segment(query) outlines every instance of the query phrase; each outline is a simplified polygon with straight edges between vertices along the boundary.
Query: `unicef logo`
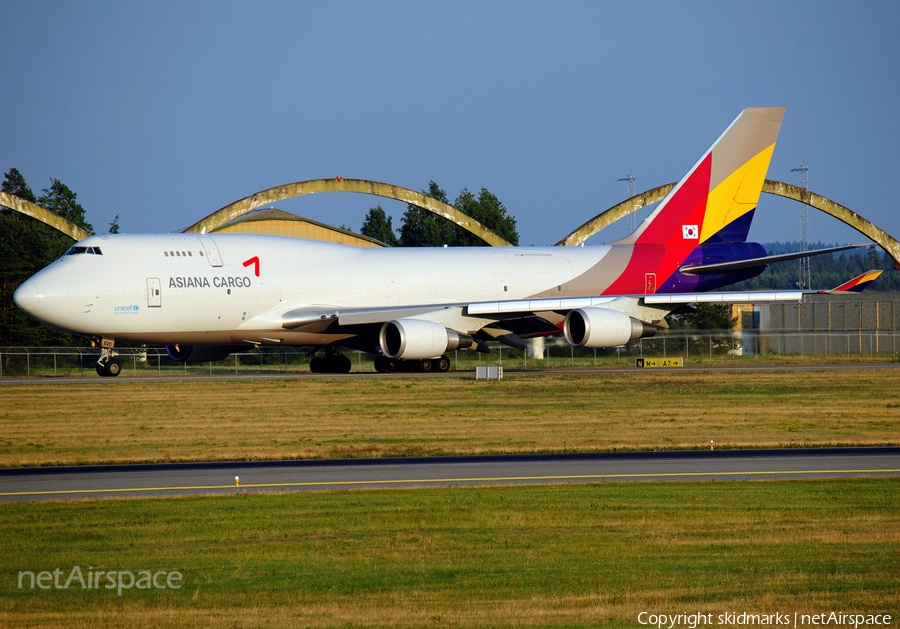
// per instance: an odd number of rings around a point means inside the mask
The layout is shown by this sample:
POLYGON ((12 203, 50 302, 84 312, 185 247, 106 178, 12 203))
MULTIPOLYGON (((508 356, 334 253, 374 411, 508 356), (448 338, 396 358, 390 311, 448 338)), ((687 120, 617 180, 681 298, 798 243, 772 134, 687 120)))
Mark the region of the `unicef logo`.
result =
POLYGON ((135 304, 134 306, 133 304, 133 311, 136 312, 139 310, 139 305, 135 304))

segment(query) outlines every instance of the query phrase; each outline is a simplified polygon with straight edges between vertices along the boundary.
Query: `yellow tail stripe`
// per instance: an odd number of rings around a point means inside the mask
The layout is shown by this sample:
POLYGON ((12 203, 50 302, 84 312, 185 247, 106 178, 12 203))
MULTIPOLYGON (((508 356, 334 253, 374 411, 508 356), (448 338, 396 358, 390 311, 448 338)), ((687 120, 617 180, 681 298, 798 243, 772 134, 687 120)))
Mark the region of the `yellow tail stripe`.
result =
POLYGON ((757 206, 775 144, 773 143, 736 170, 709 193, 706 210, 700 234, 701 244, 717 233, 724 227, 753 209, 757 206))

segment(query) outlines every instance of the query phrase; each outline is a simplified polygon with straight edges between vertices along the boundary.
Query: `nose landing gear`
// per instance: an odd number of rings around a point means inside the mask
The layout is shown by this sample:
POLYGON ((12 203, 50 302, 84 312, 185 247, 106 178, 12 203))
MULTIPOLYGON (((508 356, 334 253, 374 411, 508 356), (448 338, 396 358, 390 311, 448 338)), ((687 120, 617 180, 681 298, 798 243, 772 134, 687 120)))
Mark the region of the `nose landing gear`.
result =
POLYGON ((117 377, 121 372, 121 366, 120 361, 116 358, 110 358, 105 364, 97 363, 96 368, 97 374, 102 377, 117 377))
POLYGON ((118 353, 114 348, 114 340, 102 339, 101 344, 101 355, 97 362, 96 369, 98 375, 102 377, 117 377, 121 372, 121 363, 117 357, 118 353))

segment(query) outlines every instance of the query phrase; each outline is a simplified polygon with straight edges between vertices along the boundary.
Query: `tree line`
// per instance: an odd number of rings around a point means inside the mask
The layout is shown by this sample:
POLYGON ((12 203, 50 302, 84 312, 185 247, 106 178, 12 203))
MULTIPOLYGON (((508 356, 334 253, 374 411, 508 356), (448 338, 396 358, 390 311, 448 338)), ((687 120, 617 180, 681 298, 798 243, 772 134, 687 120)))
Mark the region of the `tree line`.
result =
MULTIPOLYGON (((13 300, 14 291, 32 275, 58 258, 72 245, 72 239, 42 222, 9 209, 0 207, 0 305, 0 345, 36 346, 43 345, 84 345, 86 341, 40 324, 16 307, 13 300)), ((86 219, 85 209, 77 202, 77 195, 67 186, 57 179, 51 179, 51 184, 37 196, 17 169, 11 168, 5 175, 0 189, 53 212, 91 232, 94 228, 86 219)))
MULTIPOLYGON (((400 228, 395 231, 392 222, 392 217, 388 216, 380 205, 369 209, 360 229, 361 234, 378 240, 390 246, 411 247, 470 246, 489 246, 483 240, 452 222, 409 203, 402 219, 400 228)), ((508 213, 501 201, 486 188, 482 188, 477 196, 464 187, 451 205, 446 194, 434 181, 430 181, 427 189, 421 193, 453 207, 480 223, 514 245, 518 245, 519 239, 515 217, 508 213)))

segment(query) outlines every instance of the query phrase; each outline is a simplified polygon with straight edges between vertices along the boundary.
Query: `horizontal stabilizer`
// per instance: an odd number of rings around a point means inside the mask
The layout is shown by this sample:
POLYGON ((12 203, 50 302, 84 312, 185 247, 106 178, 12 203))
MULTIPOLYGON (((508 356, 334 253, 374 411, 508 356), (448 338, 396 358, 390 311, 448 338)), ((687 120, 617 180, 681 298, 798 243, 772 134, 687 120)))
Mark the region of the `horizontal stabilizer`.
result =
POLYGON ((873 271, 868 271, 857 277, 827 292, 834 294, 838 293, 855 292, 859 293, 866 289, 871 283, 873 281, 879 277, 883 271, 879 270, 871 270, 873 271))
POLYGON ((841 251, 854 248, 870 246, 866 244, 856 244, 810 251, 795 252, 734 261, 701 265, 685 265, 678 270, 685 275, 715 275, 761 267, 769 264, 841 251))

